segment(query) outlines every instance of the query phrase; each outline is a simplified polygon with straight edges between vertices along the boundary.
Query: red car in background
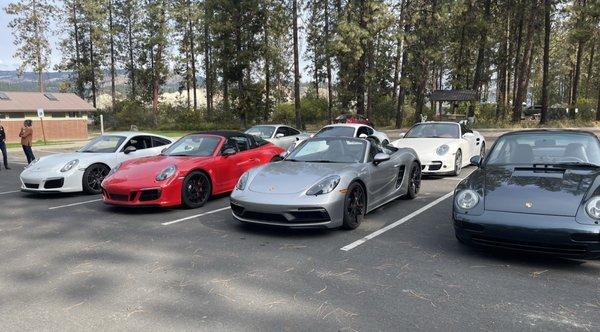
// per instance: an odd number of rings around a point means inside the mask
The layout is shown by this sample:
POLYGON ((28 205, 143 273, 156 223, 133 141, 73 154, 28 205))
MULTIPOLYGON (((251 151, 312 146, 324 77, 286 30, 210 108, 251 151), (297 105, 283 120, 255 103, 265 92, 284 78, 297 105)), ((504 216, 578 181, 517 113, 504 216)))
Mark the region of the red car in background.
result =
POLYGON ((222 193, 231 192, 242 174, 253 167, 281 159, 280 155, 285 151, 281 148, 254 136, 234 131, 213 131, 190 134, 183 137, 169 147, 160 155, 127 161, 114 168, 102 183, 103 202, 111 205, 132 206, 160 206, 164 207, 184 205, 189 208, 195 208, 203 206, 210 196, 222 193))
POLYGON ((369 126, 373 128, 375 127, 373 123, 366 117, 364 115, 356 114, 343 114, 341 115, 340 115, 334 119, 334 123, 347 123, 364 124, 369 126))

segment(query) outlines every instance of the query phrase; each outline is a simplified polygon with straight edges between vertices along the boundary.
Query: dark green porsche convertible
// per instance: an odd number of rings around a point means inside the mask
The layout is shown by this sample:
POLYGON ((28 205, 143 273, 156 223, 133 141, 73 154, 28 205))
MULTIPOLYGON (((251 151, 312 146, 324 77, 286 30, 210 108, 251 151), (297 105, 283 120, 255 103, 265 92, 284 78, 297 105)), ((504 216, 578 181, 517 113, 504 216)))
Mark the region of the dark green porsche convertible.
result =
POLYGON ((548 254, 565 257, 588 258, 600 258, 600 176, 600 141, 593 133, 582 131, 554 130, 532 130, 508 133, 498 139, 485 159, 478 156, 472 158, 471 163, 478 166, 477 170, 459 184, 454 192, 453 217, 456 238, 466 244, 548 254))

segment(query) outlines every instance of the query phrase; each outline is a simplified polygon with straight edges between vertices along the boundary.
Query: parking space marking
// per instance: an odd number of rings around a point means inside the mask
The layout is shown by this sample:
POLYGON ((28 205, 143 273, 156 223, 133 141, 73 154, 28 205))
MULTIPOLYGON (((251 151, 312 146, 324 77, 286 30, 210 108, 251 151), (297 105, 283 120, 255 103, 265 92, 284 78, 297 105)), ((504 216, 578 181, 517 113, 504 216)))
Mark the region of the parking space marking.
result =
POLYGON ((63 205, 51 207, 47 208, 50 210, 53 210, 62 208, 69 207, 86 204, 100 201, 103 199, 99 198, 101 199, 97 199, 86 201, 74 203, 63 205))
POLYGON ((202 213, 199 214, 186 217, 172 221, 166 222, 161 223, 161 225, 166 226, 181 222, 199 217, 216 213, 230 209, 230 207, 228 206, 222 208, 202 213))
POLYGON ((341 248, 340 250, 344 251, 348 251, 382 234, 387 231, 396 227, 406 222, 440 203, 453 195, 454 192, 452 191, 439 198, 406 216, 360 239, 352 243, 341 248))
POLYGON ((12 191, 0 192, 0 195, 10 194, 13 193, 17 193, 21 191, 19 190, 16 190, 12 191))

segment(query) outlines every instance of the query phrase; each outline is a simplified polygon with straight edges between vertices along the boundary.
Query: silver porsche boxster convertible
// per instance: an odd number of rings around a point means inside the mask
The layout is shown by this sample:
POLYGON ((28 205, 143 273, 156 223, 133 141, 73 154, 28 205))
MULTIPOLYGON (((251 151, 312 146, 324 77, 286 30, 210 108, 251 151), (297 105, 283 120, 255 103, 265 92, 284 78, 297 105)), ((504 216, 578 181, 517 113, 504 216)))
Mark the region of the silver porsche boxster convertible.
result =
POLYGON ((231 207, 234 218, 242 222, 294 227, 316 227, 329 228, 342 227, 348 229, 353 229, 359 226, 365 214, 399 197, 414 198, 419 191, 421 178, 421 167, 416 152, 408 147, 400 149, 379 144, 378 140, 342 137, 324 137, 309 139, 303 142, 288 156, 281 162, 267 164, 250 170, 242 175, 231 196, 231 207))

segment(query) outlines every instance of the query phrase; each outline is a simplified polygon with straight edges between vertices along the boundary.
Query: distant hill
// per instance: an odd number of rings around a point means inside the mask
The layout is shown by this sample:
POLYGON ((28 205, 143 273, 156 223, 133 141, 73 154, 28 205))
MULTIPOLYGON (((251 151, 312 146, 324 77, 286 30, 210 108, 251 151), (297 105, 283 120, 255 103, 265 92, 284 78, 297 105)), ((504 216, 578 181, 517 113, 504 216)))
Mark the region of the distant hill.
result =
MULTIPOLYGON (((0 70, 0 91, 38 91, 37 74, 32 72, 26 72, 20 77, 15 70, 10 71, 0 70)), ((46 90, 52 92, 58 92, 61 82, 70 80, 72 72, 45 72, 44 77, 46 90)), ((116 80, 116 90, 124 92, 128 90, 126 83, 128 82, 127 73, 123 70, 118 70, 116 80)), ((173 75, 167 81, 163 86, 163 92, 174 92, 178 90, 181 77, 173 75)), ((100 92, 107 92, 110 88, 110 76, 109 72, 104 72, 104 80, 99 88, 100 92)), ((197 79, 199 87, 203 87, 205 82, 204 77, 198 76, 197 79)))

